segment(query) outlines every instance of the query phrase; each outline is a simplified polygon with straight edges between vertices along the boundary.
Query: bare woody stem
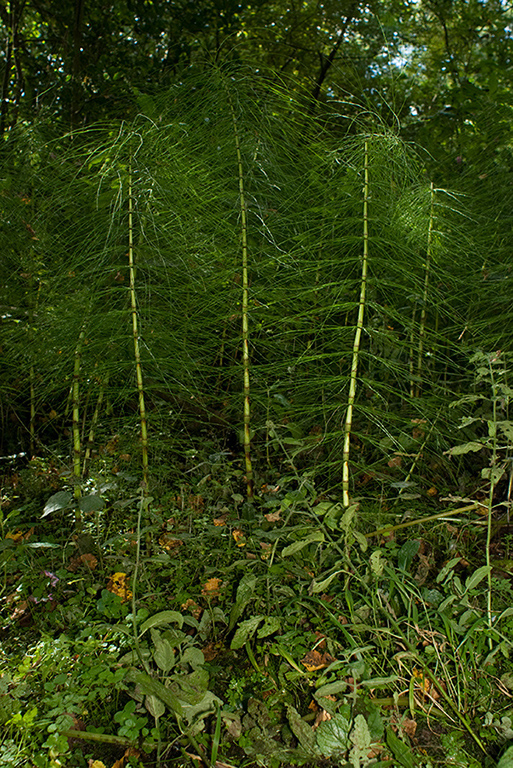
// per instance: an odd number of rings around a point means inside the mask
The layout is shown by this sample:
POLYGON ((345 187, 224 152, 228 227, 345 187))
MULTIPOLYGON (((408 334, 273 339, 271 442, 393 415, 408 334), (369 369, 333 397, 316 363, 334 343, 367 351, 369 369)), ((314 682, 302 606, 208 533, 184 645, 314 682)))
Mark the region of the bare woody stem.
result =
POLYGON ((344 427, 343 466, 343 506, 349 506, 349 466, 350 446, 354 405, 356 394, 358 365, 359 359, 361 338, 364 320, 368 266, 369 243, 368 220, 369 182, 368 157, 368 141, 364 145, 364 176, 363 199, 363 246, 361 280, 358 314, 353 345, 348 399, 344 427))
POLYGON ((142 487, 145 493, 148 491, 149 479, 148 440, 143 378, 140 353, 135 280, 134 239, 134 228, 133 221, 134 217, 133 200, 132 169, 130 160, 128 183, 128 251, 130 282, 130 293, 133 339, 134 345, 134 356, 136 368, 136 376, 139 404, 139 412, 141 433, 142 467, 143 476, 142 487))
POLYGON ((242 350, 243 372, 244 420, 244 445, 245 469, 248 501, 253 499, 253 473, 251 457, 251 436, 250 427, 251 419, 250 396, 250 367, 249 344, 249 323, 248 316, 249 294, 248 263, 248 232, 247 209, 244 186, 243 166, 239 135, 235 112, 230 99, 230 107, 232 115, 238 170, 238 180, 241 215, 242 276, 242 350))

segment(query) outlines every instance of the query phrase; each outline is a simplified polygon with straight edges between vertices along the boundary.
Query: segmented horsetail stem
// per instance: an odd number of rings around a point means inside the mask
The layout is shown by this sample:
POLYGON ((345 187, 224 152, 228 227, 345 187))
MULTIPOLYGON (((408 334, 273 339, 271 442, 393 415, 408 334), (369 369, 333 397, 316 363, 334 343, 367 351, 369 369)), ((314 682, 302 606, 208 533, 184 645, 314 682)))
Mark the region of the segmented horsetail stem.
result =
POLYGON ((134 217, 132 171, 132 160, 130 159, 128 183, 128 251, 130 282, 130 291, 131 311, 137 386, 138 394, 141 437, 142 463, 142 470, 143 476, 142 487, 145 493, 148 491, 149 477, 148 440, 143 378, 140 352, 136 295, 135 280, 135 270, 133 224, 134 217))
POLYGON ((427 313, 426 309, 427 305, 430 274, 432 256, 433 242, 434 212, 435 196, 434 185, 431 181, 430 188, 431 201, 426 254, 423 294, 419 328, 419 337, 417 355, 417 383, 415 391, 416 397, 420 396, 421 388, 421 378, 423 363, 423 352, 427 313))
POLYGON ((244 420, 244 448, 247 495, 248 501, 253 499, 253 473, 251 457, 251 435, 250 430, 251 418, 250 395, 250 370, 249 337, 248 305, 249 301, 248 258, 248 232, 247 209, 244 186, 243 166, 238 127, 235 112, 229 95, 228 95, 233 124, 238 171, 238 180, 241 216, 242 279, 242 350, 243 372, 244 420))
POLYGON ((368 218, 369 182, 368 157, 368 141, 364 145, 364 176, 363 199, 363 241, 362 264, 359 305, 353 347, 347 407, 344 426, 343 469, 343 506, 349 506, 349 464, 353 411, 356 394, 358 365, 359 361, 360 345, 364 319, 367 281, 369 246, 368 218))

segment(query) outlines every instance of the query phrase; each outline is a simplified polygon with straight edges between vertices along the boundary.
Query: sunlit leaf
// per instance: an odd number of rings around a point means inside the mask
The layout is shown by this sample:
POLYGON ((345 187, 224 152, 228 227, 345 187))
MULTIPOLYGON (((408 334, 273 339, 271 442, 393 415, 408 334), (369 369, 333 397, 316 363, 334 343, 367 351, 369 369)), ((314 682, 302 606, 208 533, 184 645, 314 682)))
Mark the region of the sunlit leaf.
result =
POLYGON ((472 575, 468 577, 465 583, 465 590, 468 591, 472 589, 478 585, 482 580, 488 576, 492 569, 491 566, 484 565, 477 569, 472 575))
POLYGON ((240 648, 245 644, 247 640, 251 638, 264 618, 262 615, 258 615, 250 618, 250 619, 243 621, 238 626, 230 646, 234 650, 240 648))
POLYGON ((71 508, 73 498, 71 493, 66 491, 59 491, 50 497, 45 504, 43 513, 41 517, 43 518, 52 513, 59 510, 62 510, 71 508))

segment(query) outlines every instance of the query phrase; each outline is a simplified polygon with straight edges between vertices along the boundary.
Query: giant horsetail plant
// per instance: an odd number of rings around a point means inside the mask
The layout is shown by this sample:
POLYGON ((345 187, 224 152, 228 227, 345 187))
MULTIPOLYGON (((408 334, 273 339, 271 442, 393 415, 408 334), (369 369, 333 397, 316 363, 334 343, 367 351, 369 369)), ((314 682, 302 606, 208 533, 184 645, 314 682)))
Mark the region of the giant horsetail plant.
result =
POLYGON ((84 321, 81 328, 75 350, 74 359, 72 387, 72 424, 73 446, 73 465, 74 487, 74 495, 77 506, 76 519, 78 524, 80 521, 80 513, 78 505, 81 495, 81 447, 80 424, 80 374, 82 350, 86 335, 86 325, 84 321))
POLYGON ((369 204, 369 143, 365 140, 364 147, 363 190, 363 216, 361 278, 360 283, 360 294, 358 306, 358 312, 353 345, 347 406, 344 424, 344 437, 342 463, 343 475, 342 489, 344 506, 348 507, 350 502, 349 493, 349 463, 353 413, 356 394, 358 368, 361 338, 364 322, 369 254, 369 228, 368 224, 369 204))
POLYGON ((242 315, 242 352, 243 374, 244 418, 243 422, 244 428, 243 437, 247 498, 249 502, 253 499, 253 474, 251 454, 251 422, 249 332, 248 306, 249 294, 248 265, 248 231, 247 208, 244 185, 244 172, 237 119, 229 92, 229 103, 233 124, 235 146, 237 161, 238 184, 240 204, 241 238, 242 297, 241 311, 242 315))
POLYGON ((417 355, 417 366, 416 370, 417 378, 416 386, 413 393, 416 397, 420 396, 421 390, 422 367, 424 347, 424 341, 426 326, 429 282, 432 257, 435 196, 434 184, 431 181, 430 188, 430 210, 428 227, 423 290, 420 319, 419 324, 419 333, 417 355))
POLYGON ((142 483, 143 494, 148 493, 149 479, 148 438, 144 388, 139 341, 139 330, 136 291, 136 277, 134 251, 134 208, 132 166, 132 155, 129 162, 128 179, 128 261, 130 280, 129 288, 130 296, 130 305, 136 374, 141 435, 142 467, 143 476, 142 483))

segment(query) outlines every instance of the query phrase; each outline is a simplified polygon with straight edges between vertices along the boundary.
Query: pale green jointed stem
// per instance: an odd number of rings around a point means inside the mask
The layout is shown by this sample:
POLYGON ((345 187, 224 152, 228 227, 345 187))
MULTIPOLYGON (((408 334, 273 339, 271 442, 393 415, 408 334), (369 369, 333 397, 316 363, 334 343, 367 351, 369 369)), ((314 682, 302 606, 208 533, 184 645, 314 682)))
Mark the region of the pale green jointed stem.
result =
POLYGON ((238 179, 241 216, 242 271, 242 349, 243 371, 244 419, 244 447, 247 494, 248 501, 253 499, 253 474, 251 456, 251 439, 250 426, 251 420, 250 397, 250 370, 248 309, 249 297, 248 260, 248 234, 247 207, 244 188, 243 165, 237 122, 233 106, 230 100, 230 106, 232 115, 238 171, 238 179))
POLYGON ((134 347, 134 355, 136 367, 136 377, 139 402, 139 410, 141 433, 142 465, 143 476, 142 487, 146 493, 148 489, 149 476, 147 422, 145 405, 144 388, 140 353, 135 281, 134 241, 133 232, 133 194, 131 164, 130 165, 128 185, 128 237, 129 247, 128 252, 130 280, 130 293, 132 324, 134 347))
POLYGON ((96 426, 98 422, 100 409, 103 401, 104 389, 103 383, 101 383, 99 392, 92 419, 86 447, 82 469, 82 476, 85 478, 88 472, 88 467, 94 440, 96 426))
MULTIPOLYGON (((491 630, 493 624, 492 603, 492 569, 491 565, 490 552, 492 533, 492 523, 493 499, 497 480, 496 469, 496 465, 498 456, 497 445, 497 392, 492 362, 495 360, 489 359, 489 365, 492 389, 492 451, 490 473, 490 485, 487 509, 487 532, 485 556, 488 569, 487 578, 487 623, 491 630)), ((490 651, 492 648, 492 635, 489 633, 488 640, 490 651)))
POLYGON ((364 144, 364 177, 363 200, 363 247, 361 281, 359 305, 353 348, 347 407, 344 428, 343 469, 343 506, 349 506, 349 461, 353 411, 356 393, 358 365, 359 361, 360 345, 364 319, 367 281, 369 246, 368 215, 369 187, 368 141, 364 144))
MULTIPOLYGON (((72 389, 72 423, 73 445, 73 472, 75 484, 74 493, 75 499, 77 503, 81 496, 81 441, 80 432, 79 409, 80 372, 82 348, 85 338, 85 325, 83 325, 80 332, 78 341, 75 349, 73 378, 72 389)), ((80 520, 80 512, 77 504, 76 519, 78 523, 80 520)))
POLYGON ((423 294, 420 320, 419 325, 419 338, 417 356, 417 382, 415 390, 415 396, 419 397, 421 389, 420 379, 422 374, 422 367, 424 340, 427 314, 426 309, 427 305, 431 263, 432 258, 433 238, 434 214, 435 193, 432 181, 430 186, 431 198, 431 202, 427 243, 423 294))

